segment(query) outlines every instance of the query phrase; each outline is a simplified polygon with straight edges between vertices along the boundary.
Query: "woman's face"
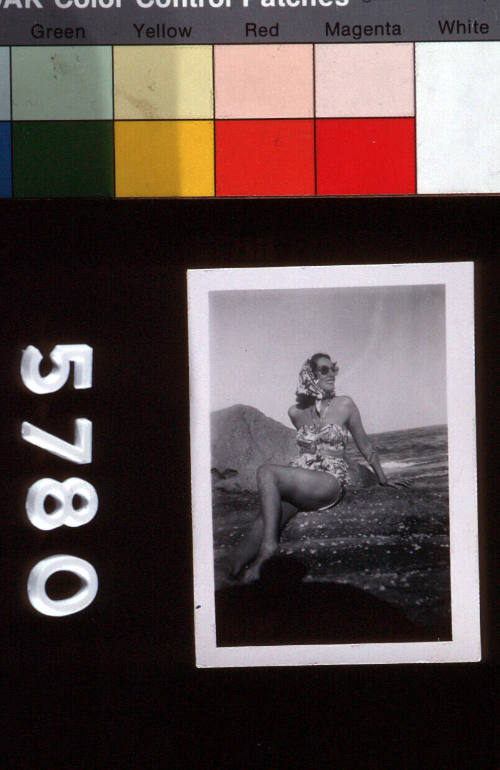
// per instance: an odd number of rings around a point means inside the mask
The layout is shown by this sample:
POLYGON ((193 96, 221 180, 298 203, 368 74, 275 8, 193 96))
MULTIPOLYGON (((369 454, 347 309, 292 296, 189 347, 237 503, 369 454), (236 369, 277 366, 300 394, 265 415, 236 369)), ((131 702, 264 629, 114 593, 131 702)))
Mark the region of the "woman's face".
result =
POLYGON ((316 372, 315 377, 318 385, 327 396, 335 391, 335 380, 334 367, 330 358, 325 356, 318 359, 316 363, 316 372))

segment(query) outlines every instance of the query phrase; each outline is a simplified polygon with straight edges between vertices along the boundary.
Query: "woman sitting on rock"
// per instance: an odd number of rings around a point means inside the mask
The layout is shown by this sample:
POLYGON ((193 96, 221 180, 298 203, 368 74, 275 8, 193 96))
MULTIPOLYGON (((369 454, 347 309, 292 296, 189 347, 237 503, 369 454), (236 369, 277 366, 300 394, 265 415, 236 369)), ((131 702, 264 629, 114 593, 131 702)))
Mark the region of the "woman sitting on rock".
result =
POLYGON ((287 411, 297 432, 298 456, 287 466, 271 464, 262 465, 256 473, 260 503, 260 514, 235 550, 231 562, 233 576, 237 576, 246 567, 242 577, 246 581, 257 580, 263 563, 271 557, 278 548, 280 533, 292 516, 298 511, 324 510, 334 507, 342 498, 349 479, 349 472, 345 457, 345 449, 350 432, 358 448, 375 473, 380 485, 392 487, 408 486, 410 482, 387 479, 382 469, 379 459, 364 430, 358 408, 349 396, 335 396, 335 383, 338 367, 327 354, 317 353, 307 360, 300 371, 296 393, 296 404, 287 411))

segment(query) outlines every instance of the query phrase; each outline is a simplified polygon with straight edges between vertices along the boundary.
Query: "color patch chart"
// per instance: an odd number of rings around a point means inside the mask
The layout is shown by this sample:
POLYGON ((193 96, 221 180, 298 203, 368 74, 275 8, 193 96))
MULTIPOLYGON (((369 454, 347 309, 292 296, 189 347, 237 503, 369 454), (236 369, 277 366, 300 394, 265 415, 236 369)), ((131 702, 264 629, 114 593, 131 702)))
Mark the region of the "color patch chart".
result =
POLYGON ((500 41, 465 41, 439 42, 264 43, 205 45, 25 45, 0 47, 0 197, 208 197, 389 195, 499 193, 500 181, 500 41))

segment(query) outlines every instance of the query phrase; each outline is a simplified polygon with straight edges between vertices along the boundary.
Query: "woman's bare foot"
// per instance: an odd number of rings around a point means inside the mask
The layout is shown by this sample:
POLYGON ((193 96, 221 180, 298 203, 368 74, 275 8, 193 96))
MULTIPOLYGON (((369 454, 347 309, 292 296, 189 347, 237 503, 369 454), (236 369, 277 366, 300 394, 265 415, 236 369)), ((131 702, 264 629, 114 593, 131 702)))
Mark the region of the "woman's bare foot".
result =
POLYGON ((245 570, 241 578, 241 582, 245 583, 249 583, 257 581, 260 577, 262 562, 258 562, 256 561, 245 570))
POLYGON ((274 555, 278 547, 278 544, 268 544, 261 546, 259 553, 255 560, 247 567, 242 576, 242 582, 247 583, 254 582, 260 578, 262 565, 274 555))

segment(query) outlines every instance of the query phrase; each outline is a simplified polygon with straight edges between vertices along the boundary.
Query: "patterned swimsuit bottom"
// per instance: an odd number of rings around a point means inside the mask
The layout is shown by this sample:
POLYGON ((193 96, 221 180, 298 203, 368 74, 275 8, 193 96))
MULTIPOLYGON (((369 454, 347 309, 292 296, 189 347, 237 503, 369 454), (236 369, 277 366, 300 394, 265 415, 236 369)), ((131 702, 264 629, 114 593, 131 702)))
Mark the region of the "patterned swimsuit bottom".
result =
POLYGON ((348 482, 349 470, 343 455, 348 439, 348 429, 337 424, 328 424, 323 426, 311 425, 298 428, 296 441, 301 453, 290 463, 290 466, 329 473, 334 476, 339 482, 342 488, 342 496, 348 482))

